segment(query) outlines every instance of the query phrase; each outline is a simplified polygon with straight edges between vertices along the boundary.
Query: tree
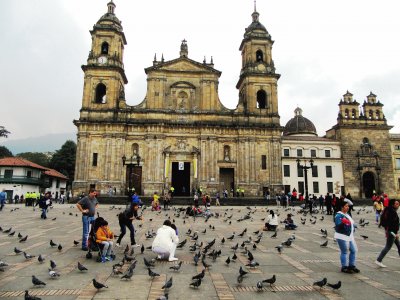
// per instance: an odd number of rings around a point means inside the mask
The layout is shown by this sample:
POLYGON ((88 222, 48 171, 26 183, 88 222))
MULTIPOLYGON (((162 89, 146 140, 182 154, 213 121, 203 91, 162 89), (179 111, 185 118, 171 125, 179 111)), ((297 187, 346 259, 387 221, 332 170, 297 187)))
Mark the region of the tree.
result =
POLYGON ((8 130, 6 130, 4 126, 0 126, 0 137, 4 137, 7 138, 10 133, 8 130))
POLYGON ((0 158, 8 157, 12 157, 13 155, 11 151, 6 147, 4 146, 0 146, 0 158))
POLYGON ((53 156, 50 161, 50 167, 60 172, 69 178, 68 182, 69 184, 74 180, 74 176, 76 156, 76 143, 70 140, 68 140, 62 145, 61 149, 57 150, 53 156))
POLYGON ((49 165, 50 157, 44 153, 38 152, 24 152, 16 155, 18 157, 20 157, 35 163, 40 165, 44 167, 49 167, 49 165))

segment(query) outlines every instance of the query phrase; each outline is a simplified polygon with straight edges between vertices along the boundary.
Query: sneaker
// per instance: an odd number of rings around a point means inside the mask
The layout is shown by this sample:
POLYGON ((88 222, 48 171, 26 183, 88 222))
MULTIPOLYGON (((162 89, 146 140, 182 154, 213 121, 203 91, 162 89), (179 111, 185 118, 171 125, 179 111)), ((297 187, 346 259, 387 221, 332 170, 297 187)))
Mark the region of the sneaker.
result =
POLYGON ((106 262, 106 259, 103 255, 101 258, 101 262, 104 263, 106 262))
POLYGON ((161 260, 162 258, 162 256, 161 255, 157 255, 157 260, 161 260))
POLYGON ((351 274, 353 273, 352 270, 347 267, 342 267, 341 270, 341 272, 351 274))
POLYGON ((121 247, 120 243, 116 243, 116 247, 121 247))
POLYGON ((180 259, 173 257, 171 259, 170 257, 168 261, 170 262, 177 261, 180 259))
POLYGON ((141 245, 139 244, 135 244, 130 246, 136 248, 137 247, 141 247, 141 245))
POLYGON ((360 273, 360 270, 354 266, 349 266, 348 269, 355 273, 360 273))
POLYGON ((380 263, 377 259, 375 262, 375 264, 382 268, 386 268, 386 264, 385 266, 381 261, 380 263))
POLYGON ((109 257, 111 256, 106 256, 105 259, 107 261, 113 260, 109 257))

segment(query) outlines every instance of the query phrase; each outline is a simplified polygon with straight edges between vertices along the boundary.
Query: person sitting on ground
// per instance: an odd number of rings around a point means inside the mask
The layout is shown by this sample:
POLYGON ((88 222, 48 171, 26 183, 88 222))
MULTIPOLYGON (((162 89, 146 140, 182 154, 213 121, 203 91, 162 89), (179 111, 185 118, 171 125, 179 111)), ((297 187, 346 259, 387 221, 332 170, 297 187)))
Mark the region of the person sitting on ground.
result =
POLYGON ((275 231, 277 229, 278 223, 278 216, 274 214, 274 211, 272 210, 270 210, 270 214, 268 216, 266 224, 265 222, 265 227, 262 229, 265 231, 275 231))
POLYGON ((297 225, 295 225, 291 214, 288 214, 286 219, 284 221, 285 225, 285 229, 290 230, 295 230, 297 227, 297 225))
POLYGON ((100 223, 100 227, 97 229, 96 234, 96 243, 102 244, 103 248, 101 257, 101 261, 103 262, 110 261, 112 260, 111 256, 113 247, 113 241, 114 235, 110 228, 109 229, 108 223, 105 219, 100 223))
POLYGON ((157 230, 157 234, 153 242, 152 247, 152 251, 157 254, 158 259, 168 259, 170 262, 179 260, 175 256, 175 252, 178 242, 179 244, 179 239, 175 231, 171 226, 171 221, 165 220, 162 227, 157 230))

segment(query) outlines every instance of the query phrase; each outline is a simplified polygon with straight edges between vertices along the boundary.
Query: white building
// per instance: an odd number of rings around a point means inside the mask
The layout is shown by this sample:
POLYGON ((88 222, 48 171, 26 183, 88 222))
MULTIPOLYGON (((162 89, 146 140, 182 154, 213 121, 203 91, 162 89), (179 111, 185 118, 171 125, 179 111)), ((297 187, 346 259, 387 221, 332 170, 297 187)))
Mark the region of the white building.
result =
POLYGON ((54 197, 65 191, 68 178, 55 170, 44 167, 19 157, 8 157, 0 159, 0 190, 6 189, 7 195, 7 199, 13 199, 17 195, 19 196, 24 195, 29 192, 32 193, 38 193, 47 191, 51 191, 54 197))
POLYGON ((306 185, 308 185, 308 193, 318 196, 330 193, 341 195, 344 189, 343 173, 340 143, 330 139, 318 137, 314 124, 309 120, 302 116, 302 109, 296 108, 294 118, 288 121, 285 127, 282 138, 282 170, 283 182, 285 193, 291 192, 295 188, 297 192, 305 195, 306 191, 306 185), (307 171, 302 168, 298 168, 298 162, 305 167, 309 167, 307 171), (309 166, 312 162, 312 168, 309 166))

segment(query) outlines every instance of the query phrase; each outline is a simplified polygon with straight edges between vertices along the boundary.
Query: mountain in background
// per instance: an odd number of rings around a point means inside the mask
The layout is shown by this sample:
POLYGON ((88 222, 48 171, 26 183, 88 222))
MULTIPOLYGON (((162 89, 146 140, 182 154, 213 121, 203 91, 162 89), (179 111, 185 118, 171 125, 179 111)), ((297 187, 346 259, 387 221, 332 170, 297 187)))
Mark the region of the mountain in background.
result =
POLYGON ((63 144, 68 140, 73 140, 76 144, 76 133, 70 133, 50 134, 41 136, 22 139, 17 139, 13 140, 2 138, 0 144, 1 145, 6 147, 15 155, 19 153, 26 152, 53 152, 60 149, 63 144))

